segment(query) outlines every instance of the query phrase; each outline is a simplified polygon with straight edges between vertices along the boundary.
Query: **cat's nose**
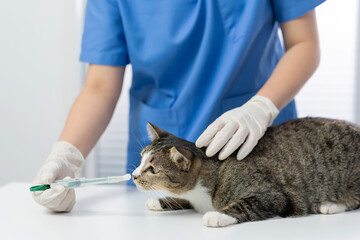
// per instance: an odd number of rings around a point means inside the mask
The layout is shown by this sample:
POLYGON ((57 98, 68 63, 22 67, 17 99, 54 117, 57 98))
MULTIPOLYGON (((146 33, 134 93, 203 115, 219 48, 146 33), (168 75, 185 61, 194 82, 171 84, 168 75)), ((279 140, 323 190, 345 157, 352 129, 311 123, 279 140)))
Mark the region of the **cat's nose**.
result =
POLYGON ((140 175, 140 168, 139 167, 135 169, 132 173, 133 180, 136 180, 140 175))
POLYGON ((139 176, 138 175, 134 175, 133 173, 132 178, 133 176, 133 180, 136 180, 139 176))

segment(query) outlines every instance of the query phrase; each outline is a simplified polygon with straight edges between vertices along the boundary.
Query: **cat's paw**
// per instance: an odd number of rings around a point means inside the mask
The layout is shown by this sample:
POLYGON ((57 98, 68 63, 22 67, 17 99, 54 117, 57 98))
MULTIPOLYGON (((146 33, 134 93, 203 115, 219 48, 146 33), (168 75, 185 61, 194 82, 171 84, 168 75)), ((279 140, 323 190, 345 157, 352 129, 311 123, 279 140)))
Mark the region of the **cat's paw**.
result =
POLYGON ((164 210, 161 206, 159 199, 151 198, 147 200, 145 204, 147 208, 148 209, 154 211, 162 211, 164 210))
POLYGON ((320 213, 325 214, 332 214, 344 212, 346 211, 346 206, 342 204, 339 204, 331 202, 325 202, 320 205, 320 213))
POLYGON ((207 226, 208 227, 223 227, 237 223, 237 219, 228 215, 217 212, 208 212, 203 216, 202 221, 203 225, 207 226))

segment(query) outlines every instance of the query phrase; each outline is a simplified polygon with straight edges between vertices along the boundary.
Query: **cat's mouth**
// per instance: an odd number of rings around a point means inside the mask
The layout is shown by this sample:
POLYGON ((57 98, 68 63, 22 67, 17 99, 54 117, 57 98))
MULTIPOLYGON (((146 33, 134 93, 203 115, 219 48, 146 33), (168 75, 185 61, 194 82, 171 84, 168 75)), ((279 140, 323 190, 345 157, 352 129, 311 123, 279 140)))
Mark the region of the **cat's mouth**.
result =
POLYGON ((142 192, 154 191, 157 192, 167 190, 162 187, 157 185, 155 185, 149 182, 142 180, 137 179, 137 180, 134 181, 138 190, 142 192))
POLYGON ((152 186, 149 182, 141 180, 137 180, 135 181, 134 181, 138 190, 143 191, 143 192, 151 190, 152 189, 151 185, 152 186))

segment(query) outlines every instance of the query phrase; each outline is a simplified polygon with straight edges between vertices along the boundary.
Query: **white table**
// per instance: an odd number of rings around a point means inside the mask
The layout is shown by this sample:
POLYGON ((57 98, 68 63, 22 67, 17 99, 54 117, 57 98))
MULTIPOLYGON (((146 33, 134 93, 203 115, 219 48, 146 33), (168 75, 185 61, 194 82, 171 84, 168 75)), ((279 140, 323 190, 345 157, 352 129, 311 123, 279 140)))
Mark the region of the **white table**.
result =
POLYGON ((293 240, 300 239, 339 239, 343 240, 360 239, 360 210, 333 215, 312 215, 307 217, 291 218, 276 218, 258 222, 245 223, 223 228, 209 228, 202 226, 201 220, 202 215, 189 210, 173 212, 153 212, 146 210, 144 203, 150 195, 140 192, 136 188, 116 185, 110 186, 94 186, 76 189, 77 203, 71 213, 56 214, 49 211, 34 202, 29 192, 29 183, 10 183, 0 188, 0 240, 13 239, 48 239, 127 239, 131 240, 142 239, 162 239, 173 240, 180 239, 184 240, 201 239, 289 239, 293 240))

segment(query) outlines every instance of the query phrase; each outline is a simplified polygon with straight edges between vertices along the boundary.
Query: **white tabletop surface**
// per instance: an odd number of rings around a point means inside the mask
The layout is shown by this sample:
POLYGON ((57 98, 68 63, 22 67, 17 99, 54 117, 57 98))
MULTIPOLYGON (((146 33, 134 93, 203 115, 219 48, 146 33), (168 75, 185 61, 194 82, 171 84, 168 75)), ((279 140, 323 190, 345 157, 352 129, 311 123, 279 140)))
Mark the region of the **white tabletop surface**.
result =
POLYGON ((0 187, 0 239, 38 239, 117 239, 127 239, 131 240, 142 239, 164 239, 173 240, 180 239, 184 240, 201 239, 291 239, 323 239, 360 240, 360 210, 333 215, 313 215, 305 217, 291 218, 275 218, 259 222, 244 223, 223 228, 207 228, 201 224, 202 215, 189 210, 170 212, 153 212, 146 210, 144 203, 151 195, 140 192, 135 188, 122 185, 104 186, 94 186, 76 189, 77 203, 71 213, 54 214, 34 202, 29 192, 30 183, 11 183, 0 187))

